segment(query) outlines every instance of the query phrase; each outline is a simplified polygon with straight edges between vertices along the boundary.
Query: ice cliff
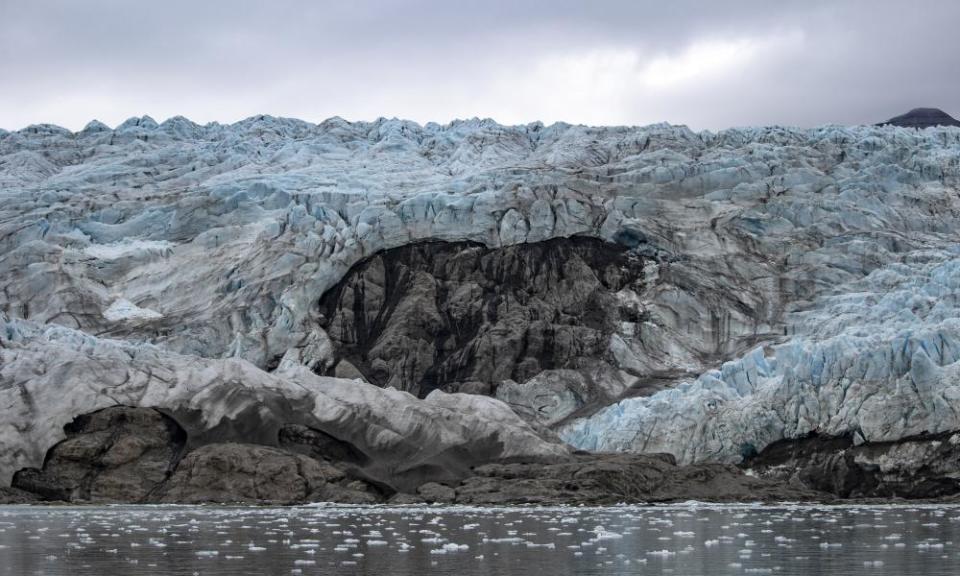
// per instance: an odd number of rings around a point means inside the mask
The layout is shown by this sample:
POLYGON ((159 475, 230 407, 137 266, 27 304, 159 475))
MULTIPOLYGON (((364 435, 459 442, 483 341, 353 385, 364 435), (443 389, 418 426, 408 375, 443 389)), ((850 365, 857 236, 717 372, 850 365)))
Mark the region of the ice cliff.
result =
POLYGON ((583 449, 673 453, 681 462, 738 460, 778 440, 817 433, 854 435, 862 443, 960 429, 960 313, 957 300, 960 283, 960 129, 895 127, 749 128, 697 133, 681 126, 599 127, 552 125, 501 126, 487 119, 421 125, 401 120, 350 123, 336 117, 320 124, 260 115, 229 126, 134 117, 113 129, 95 121, 76 134, 48 124, 0 134, 0 423, 2 479, 24 466, 37 466, 74 415, 116 404, 199 411, 210 430, 227 414, 261 405, 268 390, 311 413, 310 423, 380 455, 397 449, 385 436, 363 437, 370 422, 437 449, 488 450, 492 456, 553 454, 561 448, 539 426, 552 426, 566 442, 583 449), (486 250, 465 260, 447 252, 415 257, 395 251, 428 241, 486 250), (580 237, 596 238, 612 252, 564 265, 580 237), (426 391, 487 393, 514 407, 526 423, 492 398, 426 391), (509 247, 555 242, 543 252, 503 252, 509 247), (379 380, 414 394, 341 377, 379 380), (461 423, 437 424, 439 413, 465 418, 461 423), (504 373, 483 372, 482 366, 510 366, 504 373), (564 363, 558 348, 578 361, 564 363))

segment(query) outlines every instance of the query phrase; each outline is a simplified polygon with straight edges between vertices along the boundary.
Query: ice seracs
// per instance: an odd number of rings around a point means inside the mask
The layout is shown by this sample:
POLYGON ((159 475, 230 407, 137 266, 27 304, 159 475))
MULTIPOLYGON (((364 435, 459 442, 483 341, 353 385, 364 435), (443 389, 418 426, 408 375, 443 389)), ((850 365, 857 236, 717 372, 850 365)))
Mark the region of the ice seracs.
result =
MULTIPOLYGON (((113 130, 94 123, 76 134, 48 124, 0 134, 0 327, 3 382, 22 382, 27 394, 9 388, 2 412, 0 462, 4 478, 23 465, 40 463, 44 451, 63 436, 59 428, 79 413, 113 403, 199 410, 210 427, 250 406, 223 400, 227 388, 255 399, 268 393, 296 399, 322 423, 350 428, 370 417, 377 422, 363 444, 406 455, 414 438, 437 449, 426 460, 442 459, 442 447, 474 445, 500 427, 510 437, 496 454, 552 452, 560 444, 546 441, 534 429, 552 425, 569 444, 586 449, 673 453, 681 462, 737 461, 779 440, 819 433, 850 436, 867 443, 960 429, 957 414, 960 342, 958 225, 960 221, 960 128, 936 127, 919 130, 890 126, 761 127, 697 133, 681 126, 603 127, 534 124, 504 127, 486 119, 422 125, 400 120, 307 122, 261 115, 230 125, 197 125, 179 116, 159 124, 148 117, 132 118, 113 130), (639 261, 637 286, 615 292, 619 322, 590 362, 544 370, 527 361, 498 396, 534 415, 520 422, 503 402, 456 393, 421 399, 351 380, 324 379, 343 356, 324 329, 318 301, 360 263, 375 254, 421 241, 477 243, 488 249, 585 235, 629 249, 639 261), (612 383, 601 403, 591 403, 577 391, 612 383), (463 421, 437 423, 437 414, 457 414, 463 421), (43 423, 29 430, 15 423, 43 423)), ((548 307, 562 324, 565 284, 548 307)))
POLYGON ((572 445, 591 450, 669 451, 685 462, 713 459, 736 461, 782 438, 799 438, 813 432, 826 435, 856 434, 862 442, 890 441, 926 433, 937 433, 960 429, 956 408, 960 391, 960 261, 953 249, 926 251, 914 260, 879 268, 834 290, 790 316, 792 337, 787 342, 755 350, 676 388, 645 398, 628 399, 564 428, 561 434, 572 445))

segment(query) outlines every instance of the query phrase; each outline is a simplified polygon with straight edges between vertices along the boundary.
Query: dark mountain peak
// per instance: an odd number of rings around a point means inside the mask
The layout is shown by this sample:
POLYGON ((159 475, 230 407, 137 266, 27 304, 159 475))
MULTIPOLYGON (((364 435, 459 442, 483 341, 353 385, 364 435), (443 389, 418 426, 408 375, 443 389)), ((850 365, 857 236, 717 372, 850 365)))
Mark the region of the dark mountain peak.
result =
POLYGON ((945 112, 937 108, 915 108, 904 114, 892 118, 884 122, 879 123, 878 125, 893 125, 905 127, 924 128, 932 126, 956 126, 960 127, 960 122, 945 112))

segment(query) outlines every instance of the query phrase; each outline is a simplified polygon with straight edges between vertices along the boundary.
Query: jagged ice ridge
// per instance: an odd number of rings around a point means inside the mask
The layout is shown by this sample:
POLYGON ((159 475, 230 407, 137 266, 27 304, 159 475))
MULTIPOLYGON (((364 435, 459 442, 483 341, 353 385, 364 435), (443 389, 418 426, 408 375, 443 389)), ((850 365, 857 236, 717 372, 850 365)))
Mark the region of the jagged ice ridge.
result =
MULTIPOLYGON (((644 283, 617 296, 640 313, 611 336, 602 359, 613 405, 592 413, 549 414, 562 439, 579 449, 672 452, 681 462, 735 461, 777 440, 815 433, 856 435, 859 441, 891 440, 928 432, 960 429, 957 417, 960 324, 957 307, 960 207, 960 128, 914 130, 895 127, 750 128, 698 133, 670 124, 644 127, 502 126, 488 120, 459 121, 444 126, 383 119, 368 123, 331 119, 319 124, 261 116, 230 125, 199 125, 177 116, 159 125, 147 117, 129 120, 113 130, 95 121, 77 134, 46 124, 0 134, 0 392, 3 402, 2 479, 24 466, 37 465, 73 415, 115 403, 201 409, 213 428, 229 403, 195 383, 229 381, 232 387, 302 396, 295 388, 354 390, 339 399, 359 412, 386 410, 382 393, 415 407, 427 401, 355 381, 316 377, 336 360, 331 341, 316 322, 317 300, 357 263, 375 253, 423 240, 472 241, 492 248, 583 234, 626 246, 644 259, 644 283), (671 388, 641 398, 616 398, 652 375, 672 380, 671 388), (61 353, 78 369, 51 371, 61 353), (121 375, 138 373, 132 388, 121 375), (160 394, 165 385, 184 392, 160 394)), ((509 422, 517 431, 504 453, 551 454, 558 448, 520 420, 509 422)), ((506 418, 495 399, 488 401, 456 443, 466 446, 506 418)), ((510 385, 511 402, 541 393, 537 378, 510 385)), ((435 424, 404 422, 402 433, 435 424)))

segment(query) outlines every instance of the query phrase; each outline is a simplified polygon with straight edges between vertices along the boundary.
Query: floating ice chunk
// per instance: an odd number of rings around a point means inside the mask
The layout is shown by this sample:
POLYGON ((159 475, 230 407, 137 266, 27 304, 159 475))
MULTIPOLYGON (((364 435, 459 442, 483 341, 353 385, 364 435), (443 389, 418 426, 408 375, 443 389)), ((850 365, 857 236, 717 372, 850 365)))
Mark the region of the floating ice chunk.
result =
POLYGON ((594 527, 595 540, 609 540, 622 539, 623 537, 621 534, 614 532, 606 530, 602 525, 599 525, 594 527))
POLYGON ((665 549, 660 550, 648 551, 646 554, 650 556, 667 557, 675 556, 676 552, 665 549))

